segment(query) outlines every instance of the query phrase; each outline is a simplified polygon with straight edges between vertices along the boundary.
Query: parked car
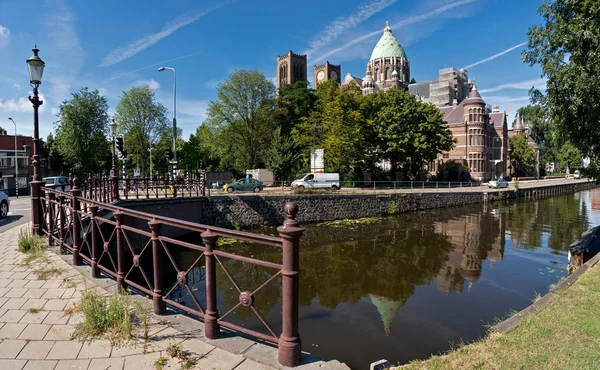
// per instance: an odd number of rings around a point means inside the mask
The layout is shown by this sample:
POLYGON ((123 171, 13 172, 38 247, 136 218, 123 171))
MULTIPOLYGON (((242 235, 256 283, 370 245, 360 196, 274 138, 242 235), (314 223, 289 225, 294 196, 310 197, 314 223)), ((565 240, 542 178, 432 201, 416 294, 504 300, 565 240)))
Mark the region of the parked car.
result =
POLYGON ((257 193, 263 190, 263 184, 261 181, 249 178, 240 179, 234 182, 224 185, 223 189, 225 192, 232 193, 235 191, 252 191, 257 193))
POLYGON ((333 190, 337 190, 340 188, 339 173, 313 173, 304 175, 301 179, 295 180, 291 184, 292 187, 301 189, 308 188, 308 189, 329 188, 333 190))
POLYGON ((582 177, 582 176, 579 170, 576 170, 574 173, 574 174, 573 178, 576 179, 581 179, 582 177))
POLYGON ((0 192, 0 219, 5 219, 8 215, 10 205, 10 201, 7 194, 1 191, 0 192))
POLYGON ((501 178, 500 179, 492 180, 490 180, 488 184, 489 188, 507 188, 509 184, 508 183, 505 179, 501 178))
POLYGON ((57 190, 66 191, 70 191, 69 181, 68 177, 62 176, 56 176, 54 177, 49 177, 43 178, 43 181, 45 181, 46 185, 54 185, 57 190))

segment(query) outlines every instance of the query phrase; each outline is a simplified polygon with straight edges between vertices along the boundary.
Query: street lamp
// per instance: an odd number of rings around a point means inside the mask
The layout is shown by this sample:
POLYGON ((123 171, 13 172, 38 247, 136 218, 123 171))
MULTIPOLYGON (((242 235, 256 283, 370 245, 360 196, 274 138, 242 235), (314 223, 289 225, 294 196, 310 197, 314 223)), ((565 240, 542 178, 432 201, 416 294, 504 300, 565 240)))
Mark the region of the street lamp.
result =
POLYGON ((150 143, 150 148, 149 146, 148 150, 150 154, 150 181, 152 178, 152 171, 153 167, 152 158, 152 143, 150 143))
POLYGON ((167 70, 172 70, 174 74, 173 105, 173 156, 174 160, 173 169, 173 181, 175 178, 175 173, 177 165, 177 159, 176 140, 177 136, 176 115, 176 72, 174 68, 168 67, 161 67, 157 70, 160 72, 167 70))
POLYGON ((28 68, 30 79, 30 84, 33 89, 33 97, 29 96, 29 101, 32 103, 34 111, 34 127, 33 150, 33 180, 31 183, 31 196, 33 233, 41 236, 42 232, 41 226, 42 224, 42 216, 40 200, 40 189, 42 183, 40 173, 40 163, 39 132, 39 118, 38 111, 43 102, 38 96, 38 88, 41 84, 45 63, 38 55, 39 50, 36 44, 33 49, 33 55, 27 61, 28 68))
POLYGON ((18 199, 18 174, 17 155, 17 127, 15 121, 10 117, 9 116, 8 120, 12 121, 15 127, 15 132, 14 136, 15 148, 14 154, 15 160, 14 158, 15 164, 15 194, 18 199))
POLYGON ((114 174, 115 168, 115 139, 117 131, 117 125, 113 117, 111 125, 109 123, 109 127, 112 140, 112 171, 114 174))

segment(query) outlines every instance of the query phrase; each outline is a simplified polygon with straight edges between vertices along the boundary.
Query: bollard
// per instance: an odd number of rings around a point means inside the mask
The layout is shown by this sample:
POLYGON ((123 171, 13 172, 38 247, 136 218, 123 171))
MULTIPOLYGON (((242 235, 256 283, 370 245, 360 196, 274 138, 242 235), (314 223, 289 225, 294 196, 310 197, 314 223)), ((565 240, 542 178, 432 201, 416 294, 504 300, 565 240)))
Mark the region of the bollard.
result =
POLYGON ((218 236, 209 230, 207 230, 201 234, 205 247, 204 255, 205 257, 205 271, 206 293, 206 308, 204 320, 205 320, 205 334, 207 339, 215 339, 219 337, 220 333, 220 326, 218 322, 218 311, 216 306, 217 302, 216 291, 216 281, 215 258, 213 252, 218 236))
POLYGON ((96 218, 98 209, 98 205, 92 205, 89 207, 91 215, 90 217, 91 239, 91 273, 93 278, 100 278, 100 272, 98 266, 98 244, 100 243, 99 238, 99 226, 96 221, 96 218))
POLYGON ((152 238, 151 236, 152 245, 153 267, 154 280, 153 297, 153 312, 158 315, 163 315, 166 311, 166 305, 163 300, 162 279, 162 274, 163 270, 162 265, 162 259, 160 255, 161 244, 159 240, 160 232, 162 224, 153 218, 148 224, 152 232, 152 238))
POLYGON ((279 338, 278 345, 278 359, 280 364, 284 366, 296 366, 300 364, 301 356, 301 339, 298 330, 299 280, 299 241, 304 230, 295 219, 298 211, 297 203, 289 202, 284 207, 284 211, 286 218, 282 226, 278 227, 278 231, 283 240, 283 255, 282 282, 282 332, 279 338))
POLYGON ((79 213, 80 209, 80 203, 78 198, 81 194, 81 190, 79 189, 78 184, 77 178, 73 179, 74 186, 71 191, 73 198, 73 202, 72 213, 71 217, 73 225, 72 226, 73 250, 73 265, 77 266, 81 264, 80 250, 81 244, 81 238, 80 234, 81 230, 80 215, 79 213))

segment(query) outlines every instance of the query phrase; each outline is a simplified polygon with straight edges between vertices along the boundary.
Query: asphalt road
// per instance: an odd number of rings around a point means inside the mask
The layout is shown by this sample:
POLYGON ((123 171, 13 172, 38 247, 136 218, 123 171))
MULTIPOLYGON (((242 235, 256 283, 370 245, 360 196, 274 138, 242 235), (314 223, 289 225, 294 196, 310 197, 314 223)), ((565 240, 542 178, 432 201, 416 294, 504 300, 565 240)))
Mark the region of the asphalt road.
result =
POLYGON ((18 198, 14 197, 10 197, 10 207, 8 217, 4 219, 0 219, 0 233, 4 232, 11 228, 31 221, 31 202, 29 196, 22 196, 18 198))

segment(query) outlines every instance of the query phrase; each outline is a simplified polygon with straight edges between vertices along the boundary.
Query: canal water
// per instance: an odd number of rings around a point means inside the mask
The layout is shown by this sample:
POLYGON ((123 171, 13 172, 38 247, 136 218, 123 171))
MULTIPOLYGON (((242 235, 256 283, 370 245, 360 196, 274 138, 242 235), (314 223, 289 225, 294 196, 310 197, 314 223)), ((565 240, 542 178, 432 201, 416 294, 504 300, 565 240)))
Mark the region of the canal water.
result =
MULTIPOLYGON (((305 351, 340 360, 354 369, 365 369, 372 362, 383 358, 401 364, 449 350, 455 344, 474 341, 485 335, 488 325, 529 305, 536 296, 547 293, 551 284, 566 276, 567 247, 589 228, 600 224, 600 188, 557 197, 430 210, 374 219, 307 225, 301 241, 300 260, 300 331, 305 351)), ((255 295, 255 306, 279 334, 281 324, 280 281, 277 277, 255 295)), ((273 270, 223 258, 225 264, 242 289, 252 291, 259 287, 273 274, 273 270)), ((219 249, 264 260, 281 262, 281 250, 275 248, 222 240, 219 249)), ((222 269, 217 268, 219 311, 222 316, 239 302, 239 295, 222 269)), ((249 308, 240 307, 227 317, 228 321, 266 333, 267 329, 249 308)), ((191 283, 200 303, 204 301, 204 276, 201 262, 192 268, 191 283)), ((177 253, 176 260, 191 267, 198 257, 197 251, 177 253)), ((175 289, 172 297, 193 308, 194 304, 187 292, 175 289)), ((276 234, 274 227, 255 230, 267 234, 276 234)))

